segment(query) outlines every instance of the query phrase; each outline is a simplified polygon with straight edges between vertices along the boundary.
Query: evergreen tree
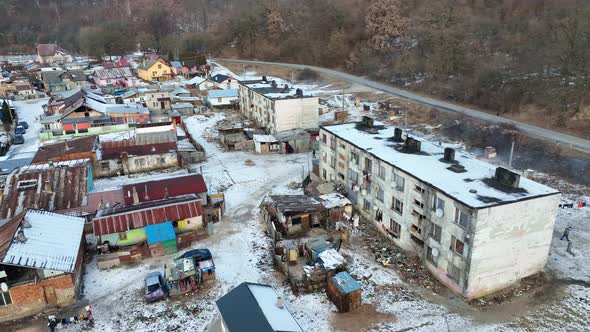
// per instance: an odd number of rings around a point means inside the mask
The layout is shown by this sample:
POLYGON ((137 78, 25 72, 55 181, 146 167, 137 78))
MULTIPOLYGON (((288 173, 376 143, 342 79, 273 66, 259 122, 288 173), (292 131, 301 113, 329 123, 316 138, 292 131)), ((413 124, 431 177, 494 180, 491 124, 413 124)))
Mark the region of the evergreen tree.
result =
POLYGON ((2 115, 1 119, 3 124, 4 124, 5 129, 9 127, 12 123, 12 118, 10 109, 8 103, 4 99, 2 106, 2 115))

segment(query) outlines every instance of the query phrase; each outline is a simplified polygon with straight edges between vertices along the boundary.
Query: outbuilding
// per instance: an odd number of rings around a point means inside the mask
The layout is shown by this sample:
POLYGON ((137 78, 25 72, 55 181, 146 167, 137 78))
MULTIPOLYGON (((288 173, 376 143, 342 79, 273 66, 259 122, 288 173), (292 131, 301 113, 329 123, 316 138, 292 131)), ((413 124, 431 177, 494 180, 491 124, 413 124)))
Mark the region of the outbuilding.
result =
POLYGON ((331 278, 329 280, 326 290, 328 298, 335 304, 339 312, 349 312, 359 308, 361 305, 361 287, 359 283, 346 272, 343 271, 336 274, 331 278))

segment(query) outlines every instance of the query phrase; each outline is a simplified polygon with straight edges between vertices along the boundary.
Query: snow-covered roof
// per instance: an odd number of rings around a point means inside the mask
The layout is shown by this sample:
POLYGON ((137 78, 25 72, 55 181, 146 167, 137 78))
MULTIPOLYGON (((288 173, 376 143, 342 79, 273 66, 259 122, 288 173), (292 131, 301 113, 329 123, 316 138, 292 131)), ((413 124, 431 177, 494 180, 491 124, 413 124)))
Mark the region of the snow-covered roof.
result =
POLYGON ((84 105, 89 108, 105 114, 119 113, 126 114, 149 114, 149 110, 141 104, 114 104, 102 103, 98 101, 91 98, 86 98, 84 105))
POLYGON ((329 193, 331 194, 320 195, 319 197, 321 200, 325 208, 330 209, 337 207, 344 207, 352 204, 350 200, 341 194, 337 193, 329 193))
POLYGON ((502 190, 503 188, 493 185, 496 170, 495 166, 467 155, 458 151, 455 152, 455 162, 452 164, 442 161, 444 154, 444 147, 415 136, 421 143, 421 153, 407 153, 400 150, 404 143, 393 141, 394 128, 375 122, 373 128, 367 128, 359 123, 351 123, 327 126, 321 126, 322 129, 347 142, 421 181, 434 187, 448 196, 472 208, 483 208, 537 197, 560 193, 554 189, 528 179, 521 177, 518 190, 502 190))
POLYGON ((301 98, 305 98, 312 97, 309 93, 305 95, 303 90, 295 88, 286 84, 280 84, 275 81, 266 79, 268 80, 246 80, 238 82, 249 89, 270 99, 277 100, 284 99, 301 98), (301 95, 296 95, 298 91, 301 95))
POLYGON ((70 273, 74 272, 77 258, 79 253, 85 220, 81 218, 49 212, 36 210, 28 210, 24 216, 20 226, 17 230, 13 241, 2 260, 4 264, 59 271, 70 273), (18 241, 17 237, 21 229, 24 234, 24 242, 18 241))
POLYGON ((198 85, 207 80, 207 79, 202 77, 196 76, 185 82, 185 84, 190 85, 198 85))
POLYGON ((267 143, 271 143, 278 142, 278 141, 274 136, 270 135, 253 135, 253 140, 256 142, 267 143))
POLYGON ((235 90, 232 89, 228 90, 209 90, 208 93, 209 98, 237 98, 238 96, 238 90, 235 90))
POLYGON ((172 104, 171 107, 173 109, 191 108, 193 108, 193 105, 189 103, 174 103, 176 104, 172 104))

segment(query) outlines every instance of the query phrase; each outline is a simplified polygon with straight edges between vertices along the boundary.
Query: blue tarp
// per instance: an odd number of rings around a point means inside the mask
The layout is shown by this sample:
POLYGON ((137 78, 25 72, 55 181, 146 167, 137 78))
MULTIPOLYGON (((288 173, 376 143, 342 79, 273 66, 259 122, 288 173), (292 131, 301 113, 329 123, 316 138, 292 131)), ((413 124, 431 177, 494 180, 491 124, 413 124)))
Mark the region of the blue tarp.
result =
POLYGON ((173 226, 171 222, 167 222, 159 224, 145 226, 144 229, 146 233, 147 241, 148 245, 155 243, 167 241, 176 239, 176 234, 175 234, 173 226))
POLYGON ((338 289, 340 291, 345 294, 348 294, 360 289, 361 289, 361 285, 346 272, 338 272, 332 279, 333 283, 338 289))

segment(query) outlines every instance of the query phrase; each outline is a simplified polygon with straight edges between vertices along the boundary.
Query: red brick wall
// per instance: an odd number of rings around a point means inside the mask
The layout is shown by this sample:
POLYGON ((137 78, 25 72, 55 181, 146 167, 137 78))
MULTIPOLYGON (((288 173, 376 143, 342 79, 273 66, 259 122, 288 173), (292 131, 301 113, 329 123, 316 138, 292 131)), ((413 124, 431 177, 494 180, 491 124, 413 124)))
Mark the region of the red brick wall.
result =
POLYGON ((12 301, 11 305, 0 307, 0 321, 10 320, 30 315, 42 310, 47 305, 43 287, 48 286, 53 286, 55 290, 57 298, 57 305, 69 305, 76 301, 74 285, 74 274, 66 274, 31 283, 10 287, 9 292, 12 301))

